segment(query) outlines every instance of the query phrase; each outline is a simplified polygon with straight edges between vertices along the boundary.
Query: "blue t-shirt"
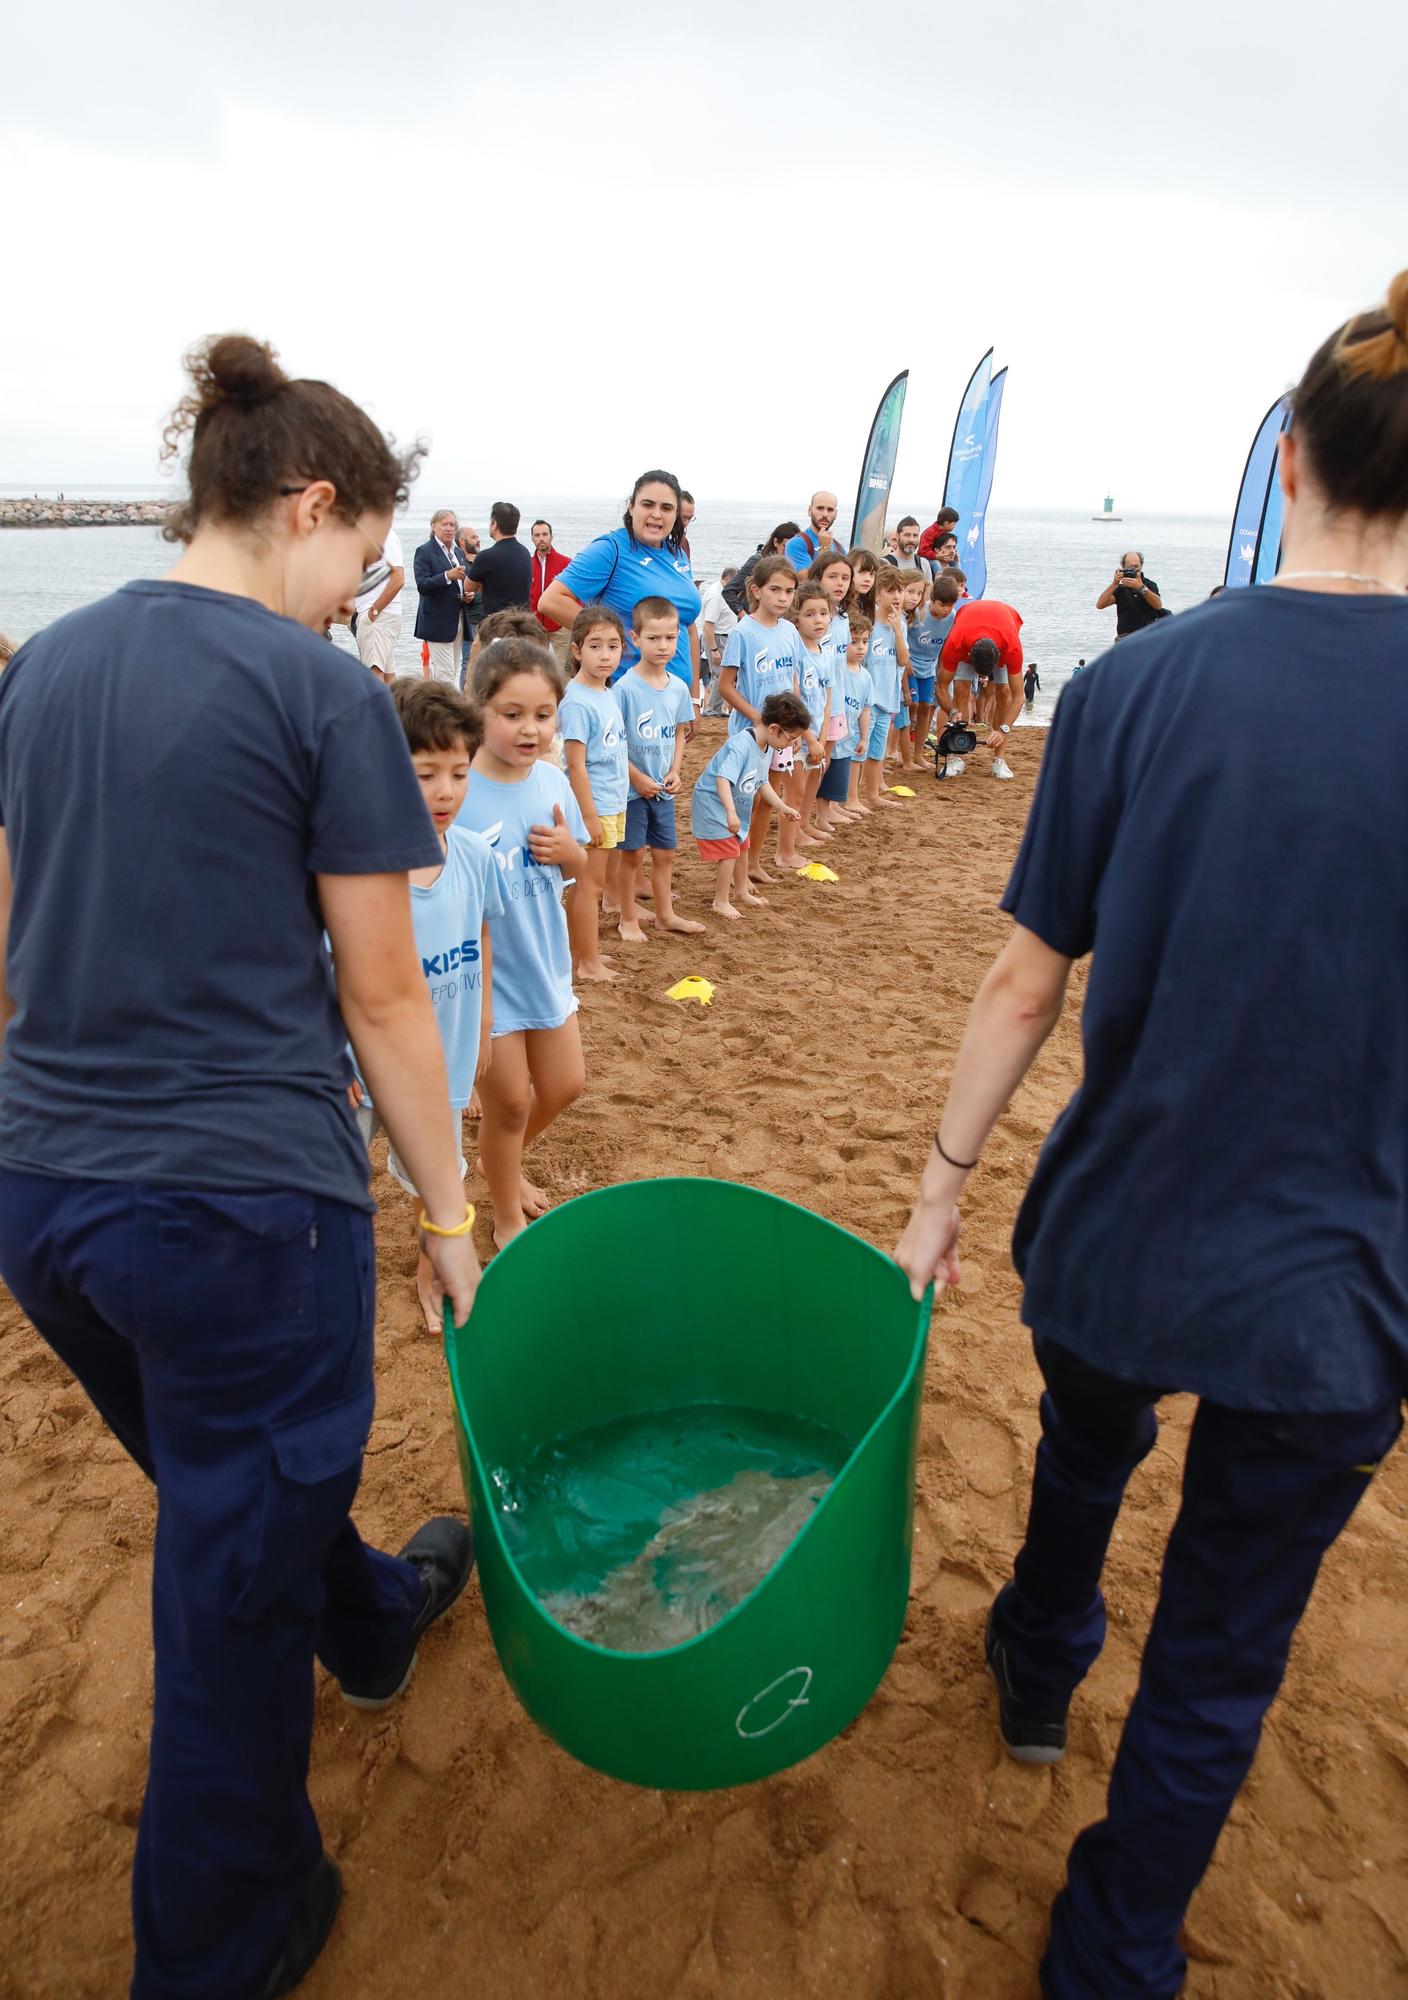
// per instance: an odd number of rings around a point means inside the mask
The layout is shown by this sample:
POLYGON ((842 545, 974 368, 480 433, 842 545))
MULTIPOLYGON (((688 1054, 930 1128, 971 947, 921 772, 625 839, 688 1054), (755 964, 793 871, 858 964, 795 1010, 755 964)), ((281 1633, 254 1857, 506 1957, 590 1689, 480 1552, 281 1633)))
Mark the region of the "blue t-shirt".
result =
POLYGON ((658 596, 668 599, 678 610, 680 621, 679 642, 669 670, 688 686, 692 680, 687 631, 699 618, 703 603, 693 580, 688 556, 665 546, 654 548, 636 541, 623 526, 596 538, 574 558, 558 579, 582 604, 603 603, 618 611, 626 628, 626 647, 620 672, 634 665, 640 654, 631 641, 632 613, 643 597, 658 596))
POLYGON ((875 709, 891 715, 900 707, 900 672, 894 631, 890 625, 877 620, 872 629, 864 663, 873 683, 875 709))
POLYGON ((1014 1259, 1025 1280, 1024 1318, 1039 1332, 1122 1379, 1193 1392, 1239 1410, 1366 1411, 1408 1393, 1408 950, 1408 798, 1401 753, 1408 736, 1408 602, 1264 587, 1230 592, 1125 639, 1062 692, 1004 908, 1054 950, 1072 959, 1093 952, 1082 1012, 1083 1081, 1044 1145, 1014 1232, 1014 1259), (1372 689, 1373 728, 1355 731, 1352 755, 1317 756, 1305 722, 1345 680, 1348 662, 1356 689, 1372 689), (1209 728, 1234 681, 1254 732, 1209 728))
MULTIPOLYGON (((659 783, 668 777, 674 760, 677 730, 693 721, 694 711, 689 689, 671 673, 663 690, 653 686, 634 668, 615 684, 613 692, 619 700, 625 727, 627 762, 659 783)), ((631 795, 639 795, 631 785, 631 795)))
MULTIPOLYGON (((771 627, 764 627, 753 614, 744 617, 727 639, 722 664, 724 668, 736 667, 738 694, 759 712, 768 695, 795 690, 798 680, 801 644, 795 628, 786 619, 771 627)), ((730 709, 729 733, 740 733, 751 730, 753 724, 737 710, 730 709)))
MULTIPOLYGON (((784 549, 785 559, 801 574, 810 568, 820 552, 820 547, 814 531, 803 531, 789 540, 784 549)), ((827 553, 833 555, 845 555, 847 551, 844 541, 837 535, 833 533, 831 545, 827 553)))
POLYGON ((491 922, 493 1037, 519 1031, 557 1028, 576 1010, 566 919, 562 903, 564 879, 560 866, 535 862, 529 846, 529 829, 553 825, 553 806, 561 804, 567 825, 579 843, 587 839, 584 819, 564 772, 540 759, 520 782, 502 783, 471 769, 467 793, 455 823, 483 835, 497 862, 503 909, 491 922))
POLYGON ((860 747, 859 727, 862 714, 873 706, 874 698, 873 682, 867 668, 863 667, 852 670, 843 663, 840 680, 840 697, 844 704, 846 733, 835 745, 833 755, 838 760, 855 757, 860 747))
POLYGON ((722 775, 730 784, 741 829, 746 836, 754 800, 760 786, 768 781, 770 752, 758 746, 751 725, 747 732, 729 735, 704 768, 694 787, 691 805, 691 830, 696 839, 725 839, 730 834, 727 818, 714 781, 722 775))
POLYGON ((560 705, 558 727, 564 742, 582 742, 586 749, 586 774, 597 814, 616 815, 625 811, 629 789, 624 721, 616 690, 593 688, 573 679, 560 705))
POLYGON ((813 734, 821 729, 830 690, 830 662, 829 651, 824 641, 814 653, 798 635, 797 689, 809 712, 813 734))
POLYGON ((72 1178, 244 1193, 296 1189, 370 1211, 366 1154, 345 1092, 351 1076, 314 876, 397 872, 439 864, 441 852, 390 695, 353 657, 250 600, 175 581, 140 581, 62 619, 25 644, 0 679, 0 807, 14 878, 6 977, 15 1005, 0 1064, 0 1161, 9 1167, 72 1178))
POLYGON ((414 934, 442 1042, 452 1106, 461 1110, 470 1102, 477 1068, 483 1005, 481 938, 485 921, 503 914, 503 901, 491 850, 481 836, 454 824, 447 830, 445 862, 434 884, 410 887, 414 934))
POLYGON ((921 605, 917 616, 908 629, 907 642, 913 675, 925 678, 937 677, 939 652, 952 627, 957 612, 950 610, 941 620, 932 617, 928 603, 921 605))

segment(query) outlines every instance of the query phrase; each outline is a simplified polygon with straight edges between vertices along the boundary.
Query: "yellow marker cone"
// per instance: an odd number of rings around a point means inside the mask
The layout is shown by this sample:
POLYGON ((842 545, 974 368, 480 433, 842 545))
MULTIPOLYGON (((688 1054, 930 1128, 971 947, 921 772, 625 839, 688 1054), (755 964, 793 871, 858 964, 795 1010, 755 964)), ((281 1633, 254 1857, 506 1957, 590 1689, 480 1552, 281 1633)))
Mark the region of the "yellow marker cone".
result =
POLYGON ((715 987, 707 979, 696 976, 690 976, 681 980, 667 991, 666 997, 678 1002, 694 1000, 704 1007, 710 1004, 715 994, 715 987))
POLYGON ((813 862, 806 865, 796 872, 807 879, 820 882, 835 882, 840 879, 838 875, 828 867, 818 862, 813 862))
POLYGON ((886 788, 892 796, 907 798, 913 798, 917 796, 913 789, 903 785, 894 785, 886 788))

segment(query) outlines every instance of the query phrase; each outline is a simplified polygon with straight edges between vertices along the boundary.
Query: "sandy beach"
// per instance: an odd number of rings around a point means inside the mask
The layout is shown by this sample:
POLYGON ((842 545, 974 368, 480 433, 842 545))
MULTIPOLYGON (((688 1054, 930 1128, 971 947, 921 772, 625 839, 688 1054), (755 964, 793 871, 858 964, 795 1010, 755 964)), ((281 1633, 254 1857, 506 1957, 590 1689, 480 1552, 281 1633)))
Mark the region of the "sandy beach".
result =
MULTIPOLYGON (((1054 1771, 1017 1767, 1002 1754, 980 1644, 983 1614, 1015 1551, 1037 1428, 1037 1383, 1008 1254, 1011 1222, 1045 1131, 1079 1075, 1080 967, 1064 1019, 989 1146, 966 1203, 963 1284, 937 1307, 927 1370, 911 1609, 903 1641, 878 1695, 841 1739, 797 1770, 748 1790, 689 1797, 630 1790, 578 1767, 541 1735, 508 1693, 474 1587, 426 1641, 410 1694, 384 1715, 359 1715, 321 1684, 310 1782, 327 1841, 346 1873, 346 1898, 331 1942, 302 1990, 312 2000, 338 1995, 711 2000, 1028 2000, 1069 1841, 1100 1810, 1176 1500, 1190 1405, 1170 1402, 1159 1445, 1133 1481, 1107 1572, 1110 1642, 1073 1709, 1070 1753, 1054 1771)), ((889 1250, 905 1218, 973 988, 1008 927, 996 906, 1030 800, 1042 738, 1023 731, 1013 754, 1018 783, 992 784, 982 754, 959 784, 916 777, 917 798, 841 836, 824 855, 841 880, 779 884, 769 913, 617 952, 620 982, 583 997, 588 1094, 529 1155, 528 1168, 559 1199, 621 1179, 673 1173, 734 1177, 804 1203, 889 1250), (670 1004, 664 989, 693 972, 718 988, 708 1009, 670 1004)), ((0 1293, 0 1789, 0 1995, 43 2000, 124 1993, 130 1969, 129 1882, 151 1697, 151 1490, 5 1294, 0 1293)), ((1408 1649, 1408 1456, 1397 1450, 1328 1561, 1258 1759, 1187 1923, 1191 2000, 1335 2000, 1408 1994, 1408 1730, 1401 1671, 1408 1649)), ((408 1200, 386 1175, 378 1145, 379 1401, 356 1518, 368 1535, 395 1547, 426 1514, 463 1508, 443 1359, 416 1312, 408 1200)), ((708 917, 708 872, 686 846, 676 873, 683 912, 708 917)), ((690 747, 689 782, 721 734, 716 722, 690 747)))

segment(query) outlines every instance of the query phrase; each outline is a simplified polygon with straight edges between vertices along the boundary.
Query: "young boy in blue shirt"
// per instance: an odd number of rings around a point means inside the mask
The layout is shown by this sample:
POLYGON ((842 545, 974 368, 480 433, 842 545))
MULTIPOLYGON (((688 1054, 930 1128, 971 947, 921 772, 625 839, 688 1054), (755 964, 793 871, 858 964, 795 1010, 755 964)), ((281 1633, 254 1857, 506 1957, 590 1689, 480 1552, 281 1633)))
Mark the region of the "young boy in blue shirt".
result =
MULTIPOLYGON (((483 836, 452 823, 464 800, 472 758, 481 738, 481 726, 469 703, 448 683, 402 678, 390 690, 443 854, 441 866, 411 871, 409 876, 414 934, 442 1042, 449 1087, 447 1114, 452 1120, 464 1178, 468 1166, 462 1150, 462 1120, 477 1079, 488 1065, 491 1029, 489 918, 503 910, 498 871, 483 836)), ((382 1125, 359 1073, 348 1090, 367 1149, 382 1125)), ((417 1291, 428 1329, 438 1335, 441 1321, 431 1298, 431 1265, 422 1250, 418 1260, 417 1291)), ((393 1179, 419 1202, 419 1196, 395 1150, 388 1147, 388 1167, 393 1179)))
POLYGON ((654 919, 662 929, 689 934, 703 932, 704 924, 678 916, 672 901, 672 864, 677 842, 675 800, 678 793, 687 732, 695 717, 690 688, 668 669, 679 642, 679 613, 666 597, 644 597, 633 607, 631 639, 640 657, 613 686, 625 723, 630 791, 622 849, 619 935, 627 942, 646 942, 636 898, 645 847, 651 849, 654 919))
POLYGON ((748 878, 749 854, 745 830, 756 801, 760 798, 786 819, 798 820, 801 814, 772 788, 768 775, 774 753, 792 748, 812 727, 808 704, 795 692, 787 691, 765 697, 757 720, 728 736, 697 779, 692 796, 691 825, 703 859, 716 865, 716 887, 712 908, 730 920, 741 915, 729 893, 748 906, 764 907, 767 899, 753 891, 748 878))

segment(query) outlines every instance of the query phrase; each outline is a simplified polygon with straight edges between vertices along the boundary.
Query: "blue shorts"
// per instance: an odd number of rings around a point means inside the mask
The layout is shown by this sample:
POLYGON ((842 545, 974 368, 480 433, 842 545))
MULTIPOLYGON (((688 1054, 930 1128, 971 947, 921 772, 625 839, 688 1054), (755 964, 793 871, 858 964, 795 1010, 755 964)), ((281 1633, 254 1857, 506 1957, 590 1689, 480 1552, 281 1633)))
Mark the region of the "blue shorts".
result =
POLYGON ((890 732, 894 718, 890 712, 872 707, 870 734, 863 761, 884 761, 890 732))
POLYGON ((657 850, 673 850, 677 848, 676 803, 674 796, 663 793, 649 800, 632 793, 627 802, 625 832, 621 845, 626 852, 634 852, 646 847, 657 850))
POLYGON ((913 698, 919 705, 930 705, 934 703, 936 688, 936 676, 923 676, 915 675, 912 680, 913 698))

